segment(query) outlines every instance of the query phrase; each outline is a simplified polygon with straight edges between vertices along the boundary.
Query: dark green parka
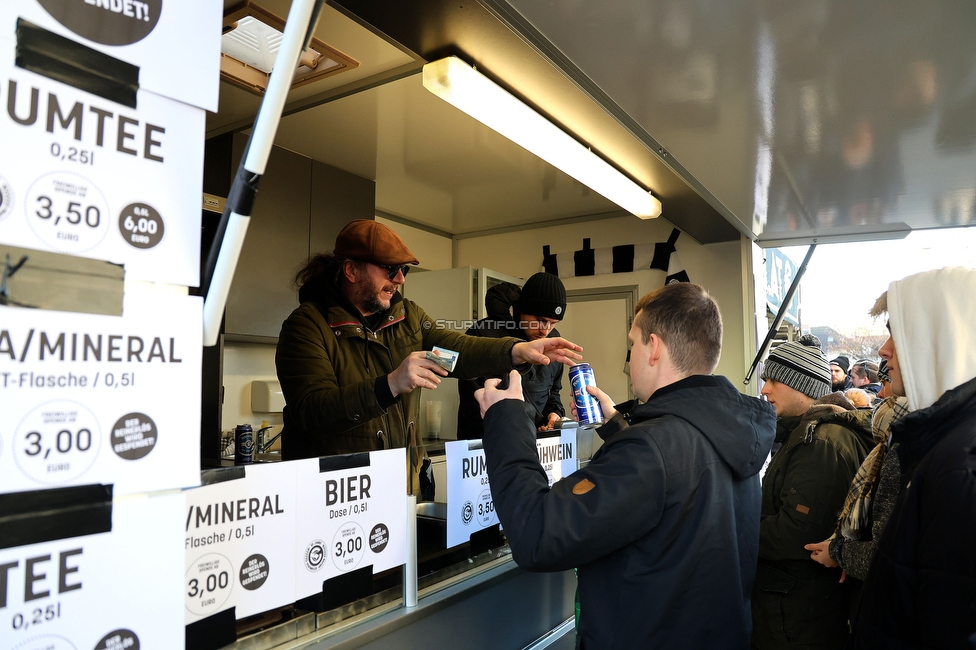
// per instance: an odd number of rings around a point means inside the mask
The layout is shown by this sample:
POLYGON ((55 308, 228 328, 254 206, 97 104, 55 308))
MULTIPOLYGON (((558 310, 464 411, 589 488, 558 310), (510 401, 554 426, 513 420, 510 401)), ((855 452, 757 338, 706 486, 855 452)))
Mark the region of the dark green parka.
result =
POLYGON ((849 633, 848 585, 839 583, 840 568, 828 568, 812 560, 804 545, 824 541, 834 532, 836 521, 856 472, 873 445, 870 410, 845 410, 838 406, 816 403, 803 416, 785 417, 778 420, 776 442, 783 444, 770 461, 763 479, 758 568, 752 596, 753 620, 753 647, 762 649, 800 646, 808 648, 842 648, 849 633))
POLYGON ((464 377, 504 374, 512 369, 511 350, 517 339, 485 339, 466 336, 438 326, 418 305, 396 293, 388 310, 369 319, 364 319, 332 281, 317 279, 304 285, 298 294, 301 304, 283 323, 276 351, 276 368, 286 403, 283 416, 282 455, 287 460, 409 446, 408 426, 418 421, 421 391, 417 389, 401 396, 386 409, 377 398, 376 384, 397 368, 410 353, 438 346, 460 352, 453 376, 464 377))

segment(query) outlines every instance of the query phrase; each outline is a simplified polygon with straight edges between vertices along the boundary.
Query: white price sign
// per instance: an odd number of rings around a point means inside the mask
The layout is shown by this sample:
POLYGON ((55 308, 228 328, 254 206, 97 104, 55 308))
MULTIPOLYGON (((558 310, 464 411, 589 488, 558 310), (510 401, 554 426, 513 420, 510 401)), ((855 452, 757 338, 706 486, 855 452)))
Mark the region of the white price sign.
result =
POLYGON ((186 625, 233 607, 237 619, 295 602, 295 578, 295 462, 287 462, 245 466, 245 477, 186 490, 184 590, 186 625))
MULTIPOLYGON (((296 600, 321 592, 325 580, 371 565, 375 573, 404 564, 406 557, 406 458, 404 449, 393 449, 333 458, 340 463, 347 459, 355 460, 355 466, 320 471, 319 458, 301 462, 298 471, 298 513, 296 550, 298 570, 296 600)), ((327 464, 332 458, 320 459, 327 464)))
POLYGON ((577 428, 560 430, 560 437, 550 437, 537 439, 536 445, 540 463, 545 470, 550 488, 557 481, 571 474, 577 470, 576 436, 577 428))
POLYGON ((18 17, 44 29, 137 67, 140 87, 158 94, 214 112, 218 109, 220 46, 223 4, 217 0, 21 0, 0 3, 0 40, 13 38, 18 17))
MULTIPOLYGON (((472 533, 499 523, 493 501, 485 456, 480 440, 463 441, 445 443, 447 487, 448 499, 447 546, 451 547, 468 542, 472 533)), ((536 441, 538 455, 550 485, 577 470, 576 429, 566 429, 557 437, 543 438, 536 441)))
POLYGON ((447 490, 447 547, 452 547, 468 542, 471 534, 499 523, 494 507, 484 452, 480 440, 463 440, 445 443, 447 490))
POLYGON ((6 426, 0 429, 0 493, 95 483, 113 484, 116 495, 199 485, 198 463, 202 328, 202 298, 168 294, 126 294, 123 317, 0 307, 0 407, 6 426))
POLYGON ((0 38, 0 98, 0 139, 6 151, 18 153, 0 162, 0 243, 76 255, 125 265, 127 278, 194 286, 198 285, 205 111, 142 90, 138 94, 138 109, 131 109, 14 66, 15 46, 0 38))
POLYGON ((0 609, 0 650, 109 650, 143 648, 184 648, 184 633, 181 602, 183 554, 179 544, 184 502, 182 493, 115 498, 112 508, 111 532, 72 537, 0 550, 0 600, 5 606, 0 609))

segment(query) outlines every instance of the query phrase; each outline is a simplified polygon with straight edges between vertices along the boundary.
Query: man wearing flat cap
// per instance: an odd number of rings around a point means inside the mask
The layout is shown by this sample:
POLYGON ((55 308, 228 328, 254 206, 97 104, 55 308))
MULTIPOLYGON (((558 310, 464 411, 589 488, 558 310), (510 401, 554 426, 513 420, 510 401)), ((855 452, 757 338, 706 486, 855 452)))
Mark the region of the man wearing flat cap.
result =
MULTIPOLYGON (((337 236, 334 252, 315 255, 295 276, 300 305, 283 323, 276 352, 276 369, 286 402, 282 435, 282 456, 287 460, 392 448, 417 447, 415 425, 419 421, 420 395, 416 388, 435 389, 448 371, 426 357, 425 351, 435 346, 460 352, 453 375, 464 378, 499 374, 530 364, 568 363, 580 358, 578 346, 558 337, 525 342, 513 338, 483 339, 441 329, 417 304, 403 298, 398 289, 412 265, 420 264, 400 237, 389 228, 373 220, 355 220, 346 225, 337 236)), ((409 481, 411 494, 421 492, 419 472, 422 458, 411 450, 409 481)))
POLYGON ((832 534, 852 481, 873 443, 870 411, 856 410, 847 400, 837 400, 831 392, 831 371, 817 337, 807 334, 797 341, 781 344, 770 353, 762 370, 762 394, 775 408, 778 417, 775 443, 780 445, 770 461, 762 481, 758 566, 752 594, 753 627, 752 646, 761 650, 797 646, 811 648, 842 648, 849 635, 849 594, 852 578, 841 584, 841 570, 812 562, 804 546, 827 538, 832 534))

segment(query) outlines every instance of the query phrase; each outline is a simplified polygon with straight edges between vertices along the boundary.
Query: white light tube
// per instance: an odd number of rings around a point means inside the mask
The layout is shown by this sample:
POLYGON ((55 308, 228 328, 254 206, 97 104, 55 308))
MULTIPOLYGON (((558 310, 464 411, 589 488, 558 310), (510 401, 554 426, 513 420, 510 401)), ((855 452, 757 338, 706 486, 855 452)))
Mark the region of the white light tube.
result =
POLYGON ((456 57, 452 56, 426 64, 423 68, 423 85, 429 91, 577 180, 629 212, 643 219, 659 217, 663 209, 659 200, 527 105, 456 57))

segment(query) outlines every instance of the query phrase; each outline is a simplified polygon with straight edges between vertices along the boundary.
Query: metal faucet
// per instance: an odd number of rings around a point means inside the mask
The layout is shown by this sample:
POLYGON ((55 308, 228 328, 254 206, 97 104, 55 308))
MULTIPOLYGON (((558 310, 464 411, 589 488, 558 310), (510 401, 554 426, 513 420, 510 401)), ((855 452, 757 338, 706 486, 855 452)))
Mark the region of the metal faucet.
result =
POLYGON ((269 426, 258 429, 256 437, 257 439, 257 452, 264 454, 266 449, 271 447, 277 439, 281 436, 281 431, 279 433, 269 440, 265 440, 265 432, 272 429, 274 426, 269 426))

